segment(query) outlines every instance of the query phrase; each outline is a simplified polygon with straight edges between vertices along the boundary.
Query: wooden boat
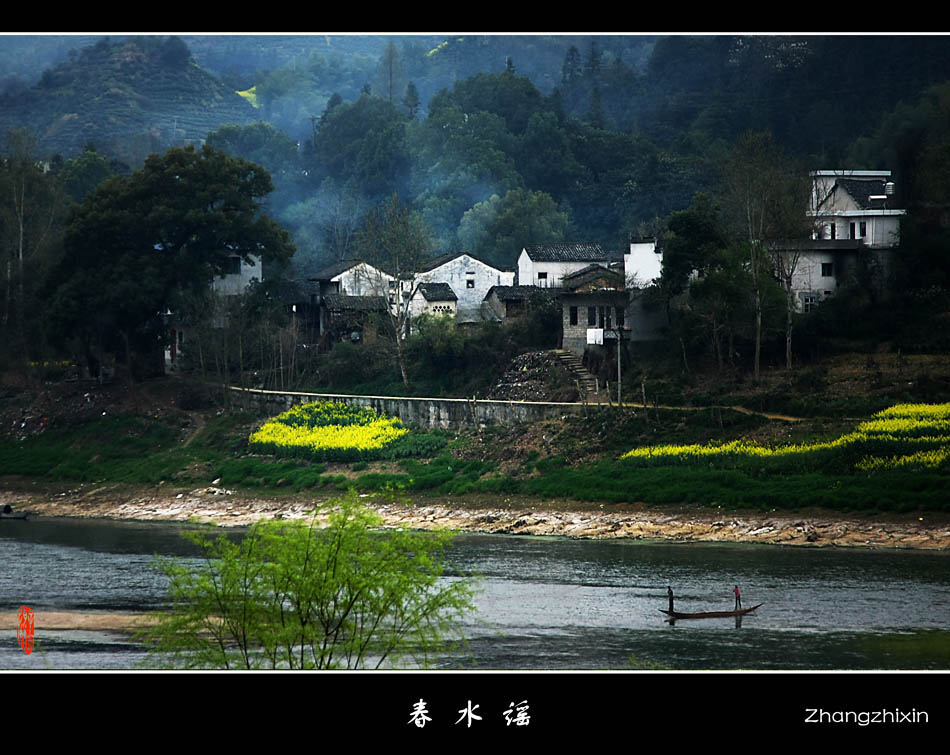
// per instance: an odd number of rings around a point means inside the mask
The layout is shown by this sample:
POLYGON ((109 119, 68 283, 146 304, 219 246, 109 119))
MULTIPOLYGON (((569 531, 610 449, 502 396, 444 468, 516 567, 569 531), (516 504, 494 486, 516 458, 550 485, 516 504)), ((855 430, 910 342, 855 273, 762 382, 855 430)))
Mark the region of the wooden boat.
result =
POLYGON ((666 614, 672 619, 689 619, 718 618, 742 616, 755 610, 763 604, 758 604, 753 607, 730 611, 720 611, 689 613, 684 613, 660 609, 662 613, 666 614))
POLYGON ((10 519, 13 520, 25 520, 28 516, 28 512, 4 511, 0 510, 0 520, 10 519))

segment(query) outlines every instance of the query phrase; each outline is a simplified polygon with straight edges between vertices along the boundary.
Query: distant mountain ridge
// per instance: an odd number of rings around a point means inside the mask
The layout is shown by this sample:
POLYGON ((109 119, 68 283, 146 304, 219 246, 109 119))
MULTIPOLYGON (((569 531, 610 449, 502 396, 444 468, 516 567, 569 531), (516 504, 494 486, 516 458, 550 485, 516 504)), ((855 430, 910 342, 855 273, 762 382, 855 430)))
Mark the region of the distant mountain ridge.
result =
POLYGON ((70 60, 46 70, 36 85, 0 102, 0 134, 12 128, 29 128, 37 138, 40 152, 70 157, 91 143, 98 149, 131 159, 175 145, 200 142, 208 133, 226 123, 244 124, 256 120, 254 108, 243 98, 194 64, 186 44, 177 38, 146 37, 114 41, 104 37, 95 44, 70 55, 70 60))

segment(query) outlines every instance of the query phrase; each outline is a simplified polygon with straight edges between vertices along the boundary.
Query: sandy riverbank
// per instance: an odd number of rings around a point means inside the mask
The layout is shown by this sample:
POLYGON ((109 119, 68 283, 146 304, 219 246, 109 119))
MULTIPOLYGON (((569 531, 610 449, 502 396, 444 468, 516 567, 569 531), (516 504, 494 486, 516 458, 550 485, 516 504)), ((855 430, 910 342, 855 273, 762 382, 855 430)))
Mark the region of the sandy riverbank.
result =
MULTIPOLYGON (((387 526, 426 529, 440 527, 469 532, 604 539, 609 538, 719 542, 740 542, 818 547, 874 547, 881 548, 950 549, 950 517, 933 515, 875 517, 837 516, 828 512, 770 513, 708 510, 694 507, 664 507, 663 511, 635 504, 588 504, 573 502, 548 502, 504 496, 466 497, 419 497, 408 503, 367 497, 365 501, 382 515, 387 526)), ((304 496, 261 496, 213 487, 186 490, 100 485, 61 486, 19 481, 0 488, 0 505, 9 503, 18 511, 30 511, 32 515, 140 520, 185 521, 193 519, 217 523, 222 526, 247 526, 262 518, 304 518, 315 507, 316 498, 304 496)))

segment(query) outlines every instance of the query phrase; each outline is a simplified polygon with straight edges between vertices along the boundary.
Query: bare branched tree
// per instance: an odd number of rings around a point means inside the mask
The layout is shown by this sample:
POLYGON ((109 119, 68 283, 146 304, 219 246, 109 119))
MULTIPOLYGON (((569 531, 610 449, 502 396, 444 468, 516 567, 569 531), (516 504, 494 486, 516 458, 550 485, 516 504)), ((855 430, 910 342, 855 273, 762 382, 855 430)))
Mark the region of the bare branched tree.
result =
POLYGON ((400 202, 394 193, 390 203, 367 214, 363 228, 358 235, 355 244, 359 258, 369 264, 363 268, 368 277, 366 284, 373 295, 382 297, 390 304, 386 310, 395 346, 396 358, 404 385, 408 387, 410 383, 406 366, 404 340, 408 334, 410 314, 409 306, 416 275, 431 255, 431 243, 429 230, 421 217, 400 202))
POLYGON ((788 298, 786 332, 787 346, 787 366, 791 365, 791 325, 795 307, 791 286, 809 228, 807 173, 785 155, 775 142, 771 134, 748 132, 740 138, 724 168, 728 199, 726 205, 738 232, 748 248, 755 318, 754 377, 760 378, 763 296, 768 276, 775 276, 784 284, 788 298), (795 241, 786 249, 785 242, 795 241))

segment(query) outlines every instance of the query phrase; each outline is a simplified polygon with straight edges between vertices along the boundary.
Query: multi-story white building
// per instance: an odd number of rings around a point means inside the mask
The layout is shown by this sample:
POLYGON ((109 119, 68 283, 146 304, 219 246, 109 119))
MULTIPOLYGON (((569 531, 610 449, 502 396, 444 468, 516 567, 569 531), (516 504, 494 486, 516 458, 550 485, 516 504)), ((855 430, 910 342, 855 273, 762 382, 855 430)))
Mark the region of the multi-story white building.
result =
POLYGON ((854 279, 865 256, 864 263, 873 264, 880 275, 886 276, 890 258, 900 243, 900 219, 906 211, 896 206, 896 193, 890 171, 869 171, 821 170, 811 172, 812 188, 807 213, 813 224, 812 239, 794 243, 784 243, 789 248, 783 254, 789 268, 793 269, 792 288, 798 309, 807 312, 824 299, 835 294, 839 287, 854 279))
POLYGON ((560 288, 564 277, 583 269, 591 265, 600 265, 607 268, 611 263, 619 263, 620 256, 607 254, 597 243, 563 243, 539 246, 524 247, 518 259, 518 272, 517 281, 519 285, 532 285, 544 288, 560 288))

